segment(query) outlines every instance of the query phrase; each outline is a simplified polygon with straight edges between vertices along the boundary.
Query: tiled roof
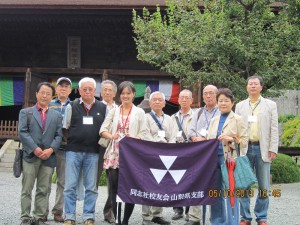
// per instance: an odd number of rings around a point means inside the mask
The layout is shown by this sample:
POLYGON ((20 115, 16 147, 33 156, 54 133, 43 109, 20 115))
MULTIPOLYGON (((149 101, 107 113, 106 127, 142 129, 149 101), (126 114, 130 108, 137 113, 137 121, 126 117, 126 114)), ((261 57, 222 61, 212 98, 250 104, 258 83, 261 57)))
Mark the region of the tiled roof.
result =
MULTIPOLYGON (((158 5, 163 7, 166 6, 165 0, 0 0, 0 9, 131 9, 135 8, 136 9, 142 9, 143 7, 150 8, 154 8, 158 5)), ((270 8, 282 8, 288 4, 281 2, 274 2, 270 4, 270 8)))
POLYGON ((0 8, 7 8, 11 9, 16 8, 39 8, 43 9, 54 8, 58 8, 63 9, 61 8, 71 9, 82 8, 87 9, 85 8, 98 9, 127 9, 149 7, 155 7, 156 5, 165 6, 165 0, 0 0, 0 8))

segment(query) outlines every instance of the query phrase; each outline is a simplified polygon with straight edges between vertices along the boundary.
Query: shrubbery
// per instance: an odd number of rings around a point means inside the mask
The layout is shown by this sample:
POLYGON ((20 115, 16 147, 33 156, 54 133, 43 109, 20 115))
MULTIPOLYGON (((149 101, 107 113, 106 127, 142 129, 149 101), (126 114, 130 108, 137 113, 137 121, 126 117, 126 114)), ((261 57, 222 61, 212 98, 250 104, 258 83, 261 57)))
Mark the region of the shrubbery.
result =
POLYGON ((281 140, 282 146, 293 147, 300 147, 300 116, 292 115, 285 115, 279 117, 279 121, 283 122, 282 123, 283 131, 281 136, 281 140))
POLYGON ((283 154, 279 153, 274 161, 272 162, 271 167, 272 181, 275 183, 287 183, 300 182, 300 170, 296 163, 290 156, 283 154))

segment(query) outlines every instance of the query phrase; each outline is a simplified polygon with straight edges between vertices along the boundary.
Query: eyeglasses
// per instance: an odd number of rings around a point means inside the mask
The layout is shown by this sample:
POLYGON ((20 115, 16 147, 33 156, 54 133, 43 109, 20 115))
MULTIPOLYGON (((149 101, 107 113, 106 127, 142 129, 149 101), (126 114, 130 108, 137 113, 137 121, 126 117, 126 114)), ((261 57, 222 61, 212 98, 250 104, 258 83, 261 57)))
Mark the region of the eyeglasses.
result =
POLYGON ((52 93, 43 91, 37 93, 43 96, 45 96, 46 94, 47 97, 52 96, 52 93))
POLYGON ((214 92, 204 92, 203 95, 206 96, 210 95, 211 96, 217 94, 214 92))
POLYGON ((179 99, 181 100, 185 100, 183 99, 187 100, 192 99, 188 96, 180 96, 179 99))
POLYGON ((96 89, 92 88, 82 88, 80 89, 84 92, 92 92, 96 89))
POLYGON ((112 89, 108 89, 106 88, 101 91, 105 92, 109 92, 110 93, 114 91, 112 89))
POLYGON ((165 101, 164 100, 163 98, 154 98, 152 99, 151 100, 151 101, 156 102, 156 101, 161 102, 165 101))
POLYGON ((61 84, 56 87, 65 88, 71 88, 71 85, 69 84, 61 84))

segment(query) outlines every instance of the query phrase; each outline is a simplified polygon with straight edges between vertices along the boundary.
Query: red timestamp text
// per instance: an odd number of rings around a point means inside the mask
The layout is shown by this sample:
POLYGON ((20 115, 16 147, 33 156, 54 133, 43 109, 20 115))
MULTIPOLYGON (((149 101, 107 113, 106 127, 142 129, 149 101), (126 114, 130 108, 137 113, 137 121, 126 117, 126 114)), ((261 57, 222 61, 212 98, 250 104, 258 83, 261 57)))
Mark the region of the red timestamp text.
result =
POLYGON ((219 198, 221 197, 226 198, 230 197, 241 198, 245 198, 249 197, 250 198, 254 197, 254 190, 250 189, 251 190, 245 189, 237 189, 233 191, 234 190, 214 190, 212 189, 208 191, 208 194, 210 198, 219 198))

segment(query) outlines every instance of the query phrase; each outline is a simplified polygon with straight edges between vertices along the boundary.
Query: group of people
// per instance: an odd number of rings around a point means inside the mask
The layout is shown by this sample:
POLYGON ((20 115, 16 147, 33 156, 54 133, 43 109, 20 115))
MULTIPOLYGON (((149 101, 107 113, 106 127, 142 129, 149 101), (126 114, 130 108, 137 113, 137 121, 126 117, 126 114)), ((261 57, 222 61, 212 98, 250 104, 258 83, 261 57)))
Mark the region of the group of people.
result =
MULTIPOLYGON (((198 142, 217 138, 219 142, 218 150, 217 189, 223 190, 221 166, 235 147, 235 143, 239 144, 242 154, 247 155, 258 179, 258 189, 263 190, 269 190, 270 184, 270 164, 276 156, 278 147, 278 119, 276 103, 261 96, 263 85, 263 79, 256 75, 248 78, 246 87, 250 97, 237 104, 234 112, 232 111, 234 104, 234 96, 230 89, 226 88, 219 89, 213 85, 204 86, 203 95, 205 106, 196 110, 190 109, 193 102, 192 92, 186 89, 181 91, 178 98, 180 110, 171 117, 162 111, 166 104, 165 95, 158 91, 151 93, 149 100, 151 112, 147 113, 133 104, 136 93, 133 83, 129 81, 124 81, 117 87, 114 81, 106 80, 101 83, 101 93, 102 101, 98 101, 95 97, 96 89, 95 79, 86 77, 79 81, 79 92, 81 97, 71 102, 68 97, 71 92, 72 83, 69 78, 64 77, 58 78, 55 89, 50 83, 45 82, 38 84, 36 92, 37 103, 32 107, 20 110, 19 119, 19 136, 24 148, 21 200, 21 219, 23 225, 40 224, 45 224, 48 218, 49 210, 49 197, 53 172, 56 165, 57 185, 55 204, 52 210, 55 221, 70 225, 76 224, 76 203, 80 195, 80 190, 84 189, 83 220, 85 225, 93 225, 95 220, 95 207, 98 194, 98 183, 104 168, 107 176, 108 197, 103 211, 105 221, 118 224, 130 224, 129 220, 134 208, 134 204, 125 203, 123 218, 121 218, 121 203, 117 203, 119 164, 119 141, 126 136, 149 141, 165 143, 198 142), (35 180, 36 188, 34 206, 31 213, 31 198, 35 180), (119 106, 113 101, 117 95, 121 102, 119 106), (56 90, 57 97, 52 100, 56 90)), ((226 196, 220 196, 214 206, 196 206, 174 207, 173 220, 181 219, 185 215, 186 225, 199 225, 206 213, 206 209, 210 208, 210 221, 212 225, 233 224, 247 225, 251 224, 252 218, 250 211, 250 196, 237 199, 233 211, 226 196)), ((171 222, 162 217, 162 207, 149 206, 143 205, 142 210, 143 225, 162 224, 170 224, 171 222)), ((257 224, 266 225, 269 203, 269 197, 258 195, 254 209, 257 224)))

